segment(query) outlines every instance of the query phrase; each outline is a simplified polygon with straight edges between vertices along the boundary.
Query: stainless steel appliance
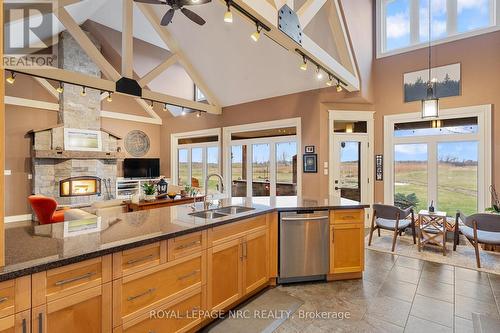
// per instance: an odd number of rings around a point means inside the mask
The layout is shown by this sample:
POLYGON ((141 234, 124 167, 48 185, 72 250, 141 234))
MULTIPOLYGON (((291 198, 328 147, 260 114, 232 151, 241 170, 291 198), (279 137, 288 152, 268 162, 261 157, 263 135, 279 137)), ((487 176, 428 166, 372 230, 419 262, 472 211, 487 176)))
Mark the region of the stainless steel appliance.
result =
POLYGON ((279 273, 278 283, 284 283, 306 281, 321 280, 325 279, 329 269, 329 215, 328 211, 296 211, 294 212, 283 212, 280 214, 279 235, 279 273))

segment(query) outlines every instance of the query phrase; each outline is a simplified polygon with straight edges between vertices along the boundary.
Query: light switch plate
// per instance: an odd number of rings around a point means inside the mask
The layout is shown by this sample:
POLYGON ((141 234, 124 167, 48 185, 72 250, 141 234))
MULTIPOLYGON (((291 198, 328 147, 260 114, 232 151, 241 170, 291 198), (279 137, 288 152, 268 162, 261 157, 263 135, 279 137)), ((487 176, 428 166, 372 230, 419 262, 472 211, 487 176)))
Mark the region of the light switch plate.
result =
POLYGON ((328 162, 324 162, 324 168, 328 168, 328 162))
POLYGON ((6 176, 10 176, 12 174, 11 170, 4 170, 4 175, 6 176))
POLYGON ((31 180, 32 180, 32 174, 28 174, 28 179, 31 180))
POLYGON ((325 168, 324 171, 324 175, 328 175, 328 168, 325 168))

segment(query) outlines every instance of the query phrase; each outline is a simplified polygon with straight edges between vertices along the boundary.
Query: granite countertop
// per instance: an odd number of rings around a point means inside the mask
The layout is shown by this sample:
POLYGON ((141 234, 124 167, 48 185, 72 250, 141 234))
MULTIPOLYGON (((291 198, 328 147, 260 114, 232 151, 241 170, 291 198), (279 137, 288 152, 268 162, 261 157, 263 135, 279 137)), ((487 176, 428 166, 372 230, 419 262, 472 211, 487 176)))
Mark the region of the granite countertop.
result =
MULTIPOLYGON (((24 226, 5 229, 5 258, 6 266, 0 269, 0 281, 6 280, 73 263, 163 240, 256 216, 276 211, 345 209, 354 208, 366 208, 370 206, 353 201, 336 197, 320 199, 316 198, 288 197, 256 197, 252 198, 237 198, 223 199, 215 202, 224 207, 236 205, 255 209, 242 213, 209 220, 188 215, 193 212, 190 204, 120 214, 104 215, 84 220, 37 226, 24 226)), ((196 211, 203 211, 203 203, 196 203, 196 211)))

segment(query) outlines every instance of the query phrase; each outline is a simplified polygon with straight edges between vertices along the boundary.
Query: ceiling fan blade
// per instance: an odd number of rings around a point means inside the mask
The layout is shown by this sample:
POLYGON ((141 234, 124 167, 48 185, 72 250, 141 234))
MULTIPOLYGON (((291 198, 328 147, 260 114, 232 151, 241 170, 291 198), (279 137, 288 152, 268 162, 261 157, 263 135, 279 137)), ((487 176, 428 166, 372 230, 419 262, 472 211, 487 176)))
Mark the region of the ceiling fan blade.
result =
POLYGON ((198 5, 206 4, 207 3, 211 2, 211 0, 180 0, 179 2, 180 6, 198 5))
POLYGON ((169 9, 163 17, 160 24, 163 26, 167 26, 172 20, 173 17, 175 13, 175 11, 172 7, 171 9, 169 9))
POLYGON ((133 0, 136 2, 151 4, 158 4, 165 5, 165 2, 164 1, 154 0, 133 0))
POLYGON ((203 25, 206 23, 204 19, 194 12, 190 10, 185 8, 181 8, 181 12, 188 18, 199 25, 203 25))

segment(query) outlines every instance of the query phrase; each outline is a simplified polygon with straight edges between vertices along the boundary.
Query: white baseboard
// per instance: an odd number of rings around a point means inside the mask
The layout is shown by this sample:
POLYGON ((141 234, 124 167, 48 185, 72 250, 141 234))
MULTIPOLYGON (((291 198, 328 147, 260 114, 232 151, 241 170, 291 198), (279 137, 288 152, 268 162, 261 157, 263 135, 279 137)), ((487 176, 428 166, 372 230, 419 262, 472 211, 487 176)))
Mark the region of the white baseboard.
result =
POLYGON ((22 215, 8 216, 4 217, 4 222, 6 223, 10 223, 24 221, 31 221, 32 219, 32 214, 26 214, 22 215))

